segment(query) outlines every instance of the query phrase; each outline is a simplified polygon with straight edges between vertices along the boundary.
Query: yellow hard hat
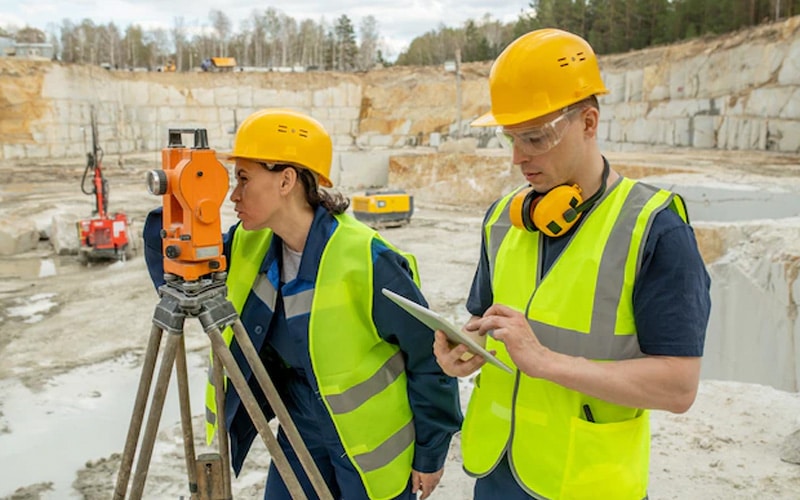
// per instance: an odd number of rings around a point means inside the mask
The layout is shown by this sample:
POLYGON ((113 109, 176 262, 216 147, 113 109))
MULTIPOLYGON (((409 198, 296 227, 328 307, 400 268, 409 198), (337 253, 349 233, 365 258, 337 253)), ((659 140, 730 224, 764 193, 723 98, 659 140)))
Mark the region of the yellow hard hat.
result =
POLYGON ((255 112, 246 118, 241 124, 236 134, 232 152, 219 155, 221 159, 228 160, 239 158, 262 162, 290 164, 307 169, 318 174, 320 185, 331 188, 330 174, 333 152, 332 141, 328 133, 318 121, 306 115, 289 109, 272 108, 255 112))
POLYGON ((489 78, 491 111, 473 121, 471 125, 476 127, 501 125, 506 126, 522 123, 564 108, 593 95, 609 93, 602 80, 596 55, 591 47, 583 38, 568 32, 556 29, 540 29, 521 36, 504 49, 492 66, 489 78))

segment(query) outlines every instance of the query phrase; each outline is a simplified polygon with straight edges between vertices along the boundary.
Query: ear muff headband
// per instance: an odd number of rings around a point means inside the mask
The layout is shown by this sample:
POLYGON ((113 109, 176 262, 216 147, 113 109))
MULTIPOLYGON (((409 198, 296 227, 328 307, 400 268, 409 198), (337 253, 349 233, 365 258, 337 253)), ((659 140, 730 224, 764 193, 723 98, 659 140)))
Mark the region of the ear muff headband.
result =
POLYGON ((526 188, 513 197, 509 208, 511 221, 515 227, 532 232, 539 231, 551 237, 555 237, 565 234, 579 219, 582 213, 589 210, 604 194, 610 170, 610 166, 607 160, 603 158, 604 166, 600 188, 590 197, 584 201, 581 195, 581 188, 577 185, 563 185, 557 186, 543 195, 534 191, 532 187, 526 188))

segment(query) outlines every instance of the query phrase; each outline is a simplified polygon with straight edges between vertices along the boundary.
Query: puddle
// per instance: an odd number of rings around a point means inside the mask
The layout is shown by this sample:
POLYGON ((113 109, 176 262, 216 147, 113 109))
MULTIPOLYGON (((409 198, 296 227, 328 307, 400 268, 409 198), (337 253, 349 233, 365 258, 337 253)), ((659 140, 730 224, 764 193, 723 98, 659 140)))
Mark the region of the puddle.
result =
POLYGON ((66 269, 70 267, 71 262, 63 259, 71 259, 76 261, 73 264, 77 265, 77 261, 75 256, 64 256, 62 257, 54 257, 40 258, 36 257, 26 258, 16 258, 0 259, 0 278, 33 279, 45 278, 62 274, 66 269))
POLYGON ((9 317, 15 317, 20 319, 25 323, 35 323, 42 320, 49 311, 58 305, 54 300, 56 293, 41 293, 32 296, 26 299, 15 298, 12 303, 13 305, 9 307, 6 312, 9 317))
MULTIPOLYGON (((0 432, 0 468, 3 479, 0 483, 0 498, 8 497, 18 488, 51 481, 53 489, 42 493, 41 500, 61 500, 82 497, 71 488, 78 470, 82 469, 87 461, 100 459, 123 450, 142 367, 134 366, 131 357, 80 368, 52 379, 42 391, 32 392, 14 379, 3 380, 0 385, 0 430, 9 430, 0 432)), ((192 415, 201 414, 203 410, 202 392, 205 384, 205 353, 187 353, 192 415)), ((176 380, 173 372, 160 424, 162 430, 180 422, 176 380)))

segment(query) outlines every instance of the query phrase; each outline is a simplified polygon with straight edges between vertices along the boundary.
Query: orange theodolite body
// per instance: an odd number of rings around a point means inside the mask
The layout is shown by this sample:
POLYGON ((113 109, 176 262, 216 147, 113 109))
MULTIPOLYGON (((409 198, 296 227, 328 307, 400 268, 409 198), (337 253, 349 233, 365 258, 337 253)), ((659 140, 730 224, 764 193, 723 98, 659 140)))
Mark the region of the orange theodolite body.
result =
POLYGON ((209 274, 224 271, 226 267, 226 260, 223 251, 221 230, 220 209, 230 186, 227 169, 218 161, 214 150, 207 148, 196 148, 176 147, 172 145, 162 150, 163 181, 165 185, 162 193, 163 203, 162 247, 164 255, 164 272, 180 276, 185 280, 192 281, 209 274))

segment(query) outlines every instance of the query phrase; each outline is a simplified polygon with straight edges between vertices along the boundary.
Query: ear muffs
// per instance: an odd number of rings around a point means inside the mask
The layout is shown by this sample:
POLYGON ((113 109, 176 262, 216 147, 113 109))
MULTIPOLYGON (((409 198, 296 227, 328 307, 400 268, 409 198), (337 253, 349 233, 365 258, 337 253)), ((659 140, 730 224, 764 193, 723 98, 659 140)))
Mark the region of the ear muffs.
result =
POLYGON ((521 229, 533 232, 538 230, 551 237, 558 236, 568 231, 579 219, 581 212, 587 209, 582 203, 581 189, 576 185, 562 185, 554 188, 544 195, 536 192, 531 188, 524 189, 512 198, 510 208, 510 216, 512 224, 521 229))
POLYGON ((597 192, 584 201, 581 195, 582 191, 578 185, 563 185, 557 186, 544 194, 538 193, 531 187, 522 190, 513 197, 510 203, 509 213, 512 224, 516 227, 531 232, 540 231, 550 237, 560 236, 568 232, 571 227, 576 224, 583 212, 588 211, 605 192, 607 180, 610 172, 610 166, 604 157, 604 164, 601 185, 597 192))

